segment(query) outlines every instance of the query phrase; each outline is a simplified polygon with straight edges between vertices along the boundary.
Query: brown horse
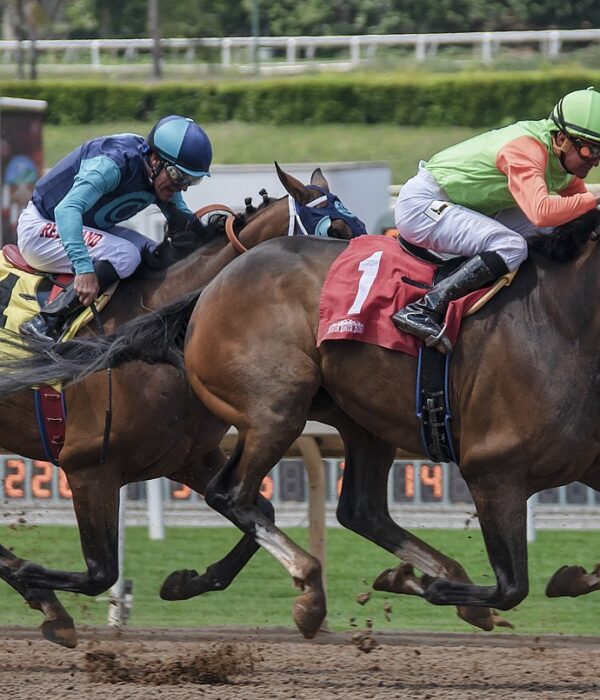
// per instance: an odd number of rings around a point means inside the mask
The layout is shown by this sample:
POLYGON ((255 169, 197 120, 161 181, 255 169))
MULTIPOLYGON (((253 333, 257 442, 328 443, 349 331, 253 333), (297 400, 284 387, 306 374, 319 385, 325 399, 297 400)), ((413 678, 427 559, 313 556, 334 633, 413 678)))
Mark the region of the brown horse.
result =
MULTIPOLYGON (((338 513, 340 521, 428 574, 417 593, 434 604, 512 608, 528 594, 526 531, 526 500, 533 493, 579 480, 596 488, 600 485, 600 424, 598 339, 600 332, 600 316, 596 310, 600 248, 591 242, 574 261, 558 264, 535 256, 524 265, 512 286, 475 316, 466 321, 452 361, 452 405, 461 472, 473 496, 496 583, 487 587, 445 576, 409 534, 389 521, 385 487, 396 444, 412 454, 423 452, 413 405, 415 390, 415 358, 363 343, 336 340, 315 348, 320 291, 328 269, 347 244, 314 240, 282 240, 269 243, 229 267, 204 290, 190 321, 184 352, 189 381, 205 405, 216 415, 237 427, 240 441, 227 464, 208 487, 205 500, 271 552, 283 564, 303 592, 295 604, 295 621, 306 636, 316 633, 326 611, 318 563, 264 517, 254 503, 262 479, 300 433, 318 394, 324 391, 347 416, 347 426, 339 426, 347 450, 345 475, 338 513), (245 288, 242 305, 228 309, 223 300, 240 296, 245 288), (224 329, 236 327, 233 338, 224 329)), ((561 593, 571 585, 579 594, 597 587, 597 576, 568 568, 561 593)))
MULTIPOLYGON (((0 576, 45 616, 42 633, 50 640, 71 647, 77 643, 73 621, 50 589, 96 595, 108 589, 118 576, 117 548, 119 488, 128 483, 166 476, 201 493, 226 460, 219 446, 228 425, 208 412, 191 390, 181 373, 166 365, 152 367, 139 362, 114 370, 112 384, 112 422, 107 460, 99 463, 103 449, 108 388, 106 372, 101 372, 66 390, 67 420, 65 443, 60 456, 60 464, 68 479, 87 569, 81 573, 52 570, 16 557, 10 550, 0 546, 0 576)), ((148 313, 183 294, 204 285, 240 254, 223 235, 204 242, 193 237, 187 242, 174 232, 152 258, 155 266, 165 256, 172 264, 161 270, 141 270, 132 278, 122 281, 109 306, 101 314, 106 332, 132 317, 148 313)), ((0 445, 6 451, 41 460, 46 458, 37 431, 32 391, 26 390, 0 401, 0 445)), ((294 222, 290 223, 290 208, 286 197, 257 212, 239 234, 239 240, 248 249, 267 239, 294 232, 294 222)), ((252 537, 245 537, 227 556, 200 576, 194 572, 194 594, 225 588, 258 548, 252 537)), ((330 190, 320 169, 316 169, 307 187, 277 167, 279 178, 298 206, 309 205, 330 190)), ((331 214, 330 235, 347 237, 353 234, 344 216, 331 214)), ((258 502, 267 519, 273 518, 271 505, 261 497, 258 502)), ((163 587, 163 598, 180 597, 167 586, 163 587)))
MULTIPOLYGON (((229 265, 201 294, 188 328, 185 353, 188 375, 199 398, 223 423, 236 425, 240 440, 226 465, 209 484, 205 499, 283 563, 303 592, 295 603, 294 619, 305 636, 314 636, 326 612, 319 563, 276 528, 258 497, 261 481, 302 431, 307 416, 336 426, 345 442, 346 468, 338 510, 339 522, 400 557, 409 564, 381 574, 376 588, 419 595, 436 604, 456 604, 463 618, 488 630, 496 621, 488 607, 510 608, 527 594, 525 527, 527 497, 536 491, 577 480, 598 487, 598 449, 594 445, 599 416, 595 401, 597 366, 594 341, 600 321, 585 309, 585 298, 594 298, 599 250, 591 243, 577 260, 560 265, 536 256, 525 265, 511 288, 467 322, 454 354, 452 374, 455 437, 463 474, 473 494, 491 562, 497 578, 496 586, 483 587, 472 584, 460 564, 441 554, 393 522, 387 508, 387 476, 398 445, 411 454, 422 454, 418 422, 413 413, 416 359, 370 345, 345 341, 315 346, 320 290, 331 264, 345 248, 345 242, 292 238, 270 241, 229 265), (556 370, 573 370, 568 381, 556 381, 556 370), (555 412, 537 409, 540 396, 546 396, 545 406, 559 406, 555 412), (412 565, 426 574, 420 580, 412 575, 412 565), (552 369, 554 384, 547 386, 552 369)), ((72 342, 52 349, 65 362, 42 369, 48 358, 45 352, 20 369, 26 380, 55 376, 82 377, 107 361, 119 363, 140 355, 148 360, 163 358, 160 336, 168 342, 196 299, 196 293, 149 319, 136 320, 114 338, 72 342)), ((180 571, 167 578, 168 597, 183 598, 198 594, 201 577, 194 571, 180 571)), ((18 581, 33 581, 39 586, 62 583, 23 564, 17 570, 18 581)), ((582 592, 596 585, 594 575, 561 573, 582 592)), ((0 378, 0 395, 15 387, 16 374, 0 378)), ((584 221, 585 239, 596 221, 584 221)))
MULTIPOLYGON (((387 510, 386 481, 397 445, 413 454, 423 454, 414 407, 416 358, 354 341, 327 342, 316 348, 320 293, 327 271, 347 244, 306 238, 272 240, 229 265, 202 293, 190 321, 185 344, 185 363, 191 384, 204 405, 224 422, 236 425, 240 439, 226 465, 208 485, 205 500, 276 557, 303 591, 294 605, 294 619, 305 636, 314 636, 326 613, 319 563, 275 526, 256 504, 261 481, 299 435, 309 415, 337 426, 346 447, 346 466, 338 513, 339 521, 427 574, 404 585, 402 568, 381 575, 379 585, 418 594, 433 604, 512 608, 528 594, 526 530, 526 500, 532 493, 576 481, 600 488, 600 422, 598 342, 600 319, 594 304, 599 292, 600 247, 588 242, 576 259, 561 264, 532 254, 511 286, 476 315, 466 320, 453 354, 451 377, 454 431, 461 472, 473 495, 496 585, 482 586, 471 583, 456 562, 446 559, 392 521, 387 510)), ((598 587, 597 574, 573 567, 560 570, 551 594, 580 594, 598 587)), ((586 239, 600 215, 595 213, 585 219, 586 239)))

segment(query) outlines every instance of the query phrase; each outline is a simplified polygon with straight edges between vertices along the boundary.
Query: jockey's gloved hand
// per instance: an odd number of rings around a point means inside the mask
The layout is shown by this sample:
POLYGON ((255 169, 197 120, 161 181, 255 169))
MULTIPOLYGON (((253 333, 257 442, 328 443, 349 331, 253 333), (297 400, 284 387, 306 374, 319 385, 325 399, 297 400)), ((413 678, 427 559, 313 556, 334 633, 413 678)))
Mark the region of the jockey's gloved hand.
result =
POLYGON ((186 230, 191 230, 196 235, 202 237, 206 236, 207 230, 207 226, 206 222, 196 217, 189 220, 186 230))
POLYGON ((165 212, 167 216, 167 220, 165 224, 165 231, 184 231, 189 224, 190 216, 184 212, 179 210, 173 205, 165 205, 165 212))
POLYGON ((219 212, 209 215, 207 222, 207 226, 211 232, 213 231, 223 236, 225 235, 225 226, 227 219, 229 215, 219 212))

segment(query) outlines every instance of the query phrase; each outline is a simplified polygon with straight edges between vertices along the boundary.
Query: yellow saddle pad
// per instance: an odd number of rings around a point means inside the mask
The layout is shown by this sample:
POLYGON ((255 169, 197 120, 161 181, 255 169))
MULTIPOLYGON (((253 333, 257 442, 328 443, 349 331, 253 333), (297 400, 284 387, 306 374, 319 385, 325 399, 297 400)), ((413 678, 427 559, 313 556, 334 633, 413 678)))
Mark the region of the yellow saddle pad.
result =
MULTIPOLYGON (((0 254, 0 328, 18 333, 22 324, 38 313, 45 302, 39 300, 45 300, 52 286, 46 275, 29 273, 14 266, 0 254)), ((64 336, 64 340, 71 339, 85 325, 93 318, 92 310, 88 307, 75 317, 64 336)), ((105 307, 119 283, 114 283, 95 301, 96 308, 100 310, 105 307)))

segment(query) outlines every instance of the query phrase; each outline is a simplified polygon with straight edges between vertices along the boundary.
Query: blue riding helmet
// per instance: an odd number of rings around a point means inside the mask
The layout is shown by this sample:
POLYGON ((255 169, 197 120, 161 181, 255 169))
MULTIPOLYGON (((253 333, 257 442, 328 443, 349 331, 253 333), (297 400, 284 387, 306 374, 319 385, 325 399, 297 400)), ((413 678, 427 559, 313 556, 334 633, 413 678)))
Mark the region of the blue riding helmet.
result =
POLYGON ((212 158, 212 147, 208 136, 204 130, 191 119, 176 115, 170 115, 159 120, 149 133, 148 140, 151 149, 162 159, 168 163, 172 164, 188 175, 199 178, 210 175, 209 170, 212 158))
POLYGON ((348 224, 352 232, 352 238, 366 233, 366 228, 364 223, 344 206, 337 196, 316 185, 309 185, 307 188, 321 192, 322 196, 305 205, 295 202, 296 214, 301 223, 305 234, 309 231, 314 231, 314 235, 327 237, 333 219, 340 219, 348 224), (324 206, 318 206, 324 201, 324 206))

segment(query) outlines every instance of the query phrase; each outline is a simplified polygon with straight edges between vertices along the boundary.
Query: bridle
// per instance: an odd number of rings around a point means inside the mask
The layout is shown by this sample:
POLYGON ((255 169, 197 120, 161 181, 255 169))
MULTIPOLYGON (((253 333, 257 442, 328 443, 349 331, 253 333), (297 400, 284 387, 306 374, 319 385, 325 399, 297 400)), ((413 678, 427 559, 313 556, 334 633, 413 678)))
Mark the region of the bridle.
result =
MULTIPOLYGON (((288 236, 294 236, 297 229, 300 229, 302 235, 309 235, 309 234, 300 218, 297 202, 290 194, 287 195, 288 205, 288 236)), ((225 230, 227 237, 235 250, 239 253, 247 252, 248 249, 241 243, 234 230, 234 226, 235 216, 229 216, 225 223, 225 230)), ((322 195, 309 203, 305 206, 312 207, 327 201, 327 197, 322 195)))
MULTIPOLYGON (((288 236, 299 235, 314 235, 326 237, 333 218, 345 220, 354 235, 359 235, 366 232, 363 222, 347 210, 336 196, 315 185, 309 185, 308 189, 317 190, 321 194, 313 200, 305 204, 299 203, 291 194, 287 194, 288 210, 288 236), (311 234, 307 229, 307 224, 310 220, 309 227, 314 229, 311 234), (319 212, 315 212, 315 208, 319 208, 319 212), (325 231, 323 225, 328 226, 325 231)), ((247 252, 247 248, 241 243, 234 230, 235 216, 229 216, 225 224, 225 232, 234 249, 239 253, 247 252)))

